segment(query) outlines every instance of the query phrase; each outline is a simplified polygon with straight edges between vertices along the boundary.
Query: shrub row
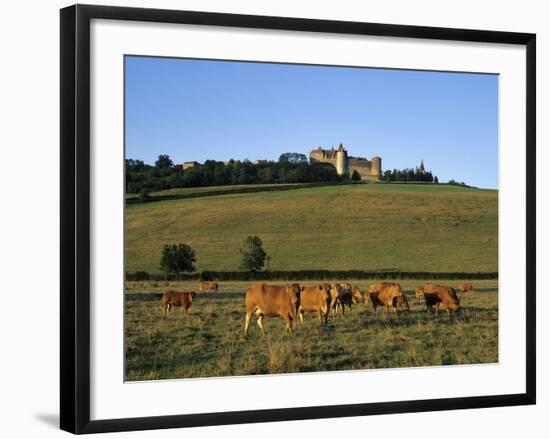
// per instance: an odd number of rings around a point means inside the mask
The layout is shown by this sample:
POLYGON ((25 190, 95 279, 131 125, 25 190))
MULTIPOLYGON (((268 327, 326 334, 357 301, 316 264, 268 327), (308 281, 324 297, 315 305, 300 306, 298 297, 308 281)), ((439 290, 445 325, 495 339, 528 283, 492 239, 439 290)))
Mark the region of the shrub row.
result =
POLYGON ((171 193, 165 194, 148 194, 146 198, 140 197, 126 198, 126 204, 132 204, 179 199, 200 198, 204 197, 225 195, 244 194, 263 192, 269 192, 300 189, 309 188, 313 188, 325 186, 342 185, 357 184, 357 183, 347 181, 345 182, 320 182, 296 184, 284 184, 268 186, 255 186, 251 187, 245 186, 238 188, 221 189, 217 190, 175 194, 171 193))
POLYGON ((415 279, 424 280, 447 279, 498 279, 498 272, 418 272, 384 271, 344 270, 300 270, 298 271, 270 271, 254 272, 232 271, 204 271, 199 273, 171 275, 159 274, 152 274, 142 271, 126 274, 126 281, 142 281, 146 280, 167 281, 172 281, 176 280, 185 281, 195 280, 214 281, 269 281, 318 280, 341 279, 415 279))

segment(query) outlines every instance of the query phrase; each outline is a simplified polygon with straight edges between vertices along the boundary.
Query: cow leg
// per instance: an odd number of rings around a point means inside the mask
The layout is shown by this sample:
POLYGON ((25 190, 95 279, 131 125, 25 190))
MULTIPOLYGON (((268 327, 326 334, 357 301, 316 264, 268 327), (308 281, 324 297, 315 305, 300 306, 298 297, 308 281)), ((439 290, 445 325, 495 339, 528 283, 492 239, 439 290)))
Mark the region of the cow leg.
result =
POLYGON ((299 310, 299 317, 302 324, 303 324, 304 320, 303 315, 303 310, 299 310))
POLYGON ((247 335, 248 331, 249 324, 252 317, 252 311, 247 310, 245 320, 244 334, 247 335))
POLYGON ((265 335, 265 332, 263 326, 263 314, 259 314, 257 320, 257 325, 259 326, 261 333, 265 335))
POLYGON ((291 325, 291 321, 289 317, 287 316, 285 319, 285 334, 289 334, 290 333, 292 329, 291 325))

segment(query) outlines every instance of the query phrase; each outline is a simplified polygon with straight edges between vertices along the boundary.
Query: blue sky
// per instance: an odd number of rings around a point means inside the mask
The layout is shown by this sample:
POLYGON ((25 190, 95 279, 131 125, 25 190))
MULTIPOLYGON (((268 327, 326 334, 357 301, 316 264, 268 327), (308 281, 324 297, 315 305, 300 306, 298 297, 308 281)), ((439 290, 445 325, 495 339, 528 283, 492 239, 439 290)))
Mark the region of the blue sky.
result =
POLYGON ((416 167, 423 158, 426 167, 443 182, 452 178, 479 187, 498 188, 498 76, 494 75, 315 66, 139 57, 126 57, 125 83, 126 157, 153 163, 160 154, 168 154, 175 162, 238 159, 276 159, 284 152, 308 153, 319 146, 329 148, 342 142, 350 155, 370 158, 376 155, 382 157, 382 169, 416 167))

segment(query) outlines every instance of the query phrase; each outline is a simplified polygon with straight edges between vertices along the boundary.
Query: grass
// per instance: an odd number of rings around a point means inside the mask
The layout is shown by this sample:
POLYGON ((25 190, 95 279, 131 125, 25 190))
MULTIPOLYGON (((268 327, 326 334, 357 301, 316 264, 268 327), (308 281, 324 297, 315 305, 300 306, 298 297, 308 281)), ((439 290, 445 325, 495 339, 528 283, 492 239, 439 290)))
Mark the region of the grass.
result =
MULTIPOLYGON (((182 378, 364 369, 486 363, 498 362, 498 281, 475 281, 478 294, 461 297, 463 311, 460 316, 450 319, 445 315, 428 315, 422 302, 414 298, 413 288, 423 283, 416 281, 401 281, 413 306, 412 311, 385 318, 382 311, 376 318, 370 305, 355 305, 351 315, 330 320, 328 325, 321 325, 313 315, 307 315, 303 325, 298 324, 290 335, 284 335, 283 322, 281 318, 265 318, 267 335, 263 338, 253 320, 248 337, 243 337, 244 311, 244 292, 250 283, 238 282, 220 282, 220 293, 199 293, 187 317, 176 308, 167 318, 162 315, 160 300, 150 293, 161 291, 168 286, 182 290, 197 289, 196 283, 185 282, 169 283, 145 282, 128 282, 126 294, 126 378, 131 381, 182 378)), ((437 282, 457 286, 459 280, 437 282)), ((371 282, 358 282, 363 289, 371 282)))
MULTIPOLYGON (((166 243, 186 242, 196 251, 198 270, 230 271, 239 270, 239 249, 247 235, 257 235, 262 238, 266 252, 271 256, 271 270, 327 269, 332 270, 389 270, 443 272, 498 272, 498 191, 443 185, 411 185, 369 184, 365 185, 329 186, 277 191, 170 200, 126 206, 126 270, 158 273, 161 248, 166 243)), ((214 190, 216 188, 201 188, 194 191, 214 190)))

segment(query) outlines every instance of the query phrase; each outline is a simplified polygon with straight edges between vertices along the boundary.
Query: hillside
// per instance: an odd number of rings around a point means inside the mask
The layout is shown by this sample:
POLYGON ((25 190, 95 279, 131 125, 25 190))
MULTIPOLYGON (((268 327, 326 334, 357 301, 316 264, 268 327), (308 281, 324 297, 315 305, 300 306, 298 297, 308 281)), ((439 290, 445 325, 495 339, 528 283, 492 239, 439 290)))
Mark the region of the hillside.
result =
POLYGON ((264 248, 271 257, 271 270, 328 269, 343 269, 469 272, 498 271, 498 191, 451 186, 370 184, 364 185, 330 186, 254 193, 240 193, 126 205, 126 244, 127 272, 142 270, 152 273, 159 272, 160 251, 164 243, 186 242, 196 250, 197 270, 238 270, 239 249, 247 235, 259 235, 264 242, 264 248))

